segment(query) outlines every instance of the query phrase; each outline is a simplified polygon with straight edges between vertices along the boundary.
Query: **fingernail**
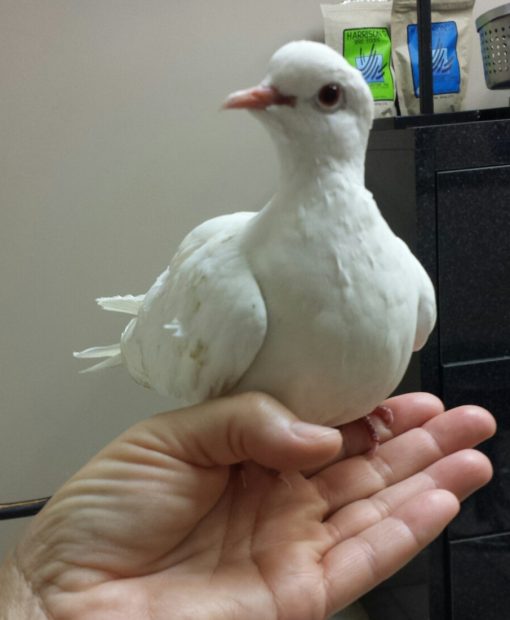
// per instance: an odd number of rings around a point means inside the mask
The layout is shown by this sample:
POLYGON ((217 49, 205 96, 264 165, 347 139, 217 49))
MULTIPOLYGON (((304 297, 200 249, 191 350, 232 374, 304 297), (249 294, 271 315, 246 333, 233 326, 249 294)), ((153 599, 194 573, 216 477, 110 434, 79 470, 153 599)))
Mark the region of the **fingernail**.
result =
POLYGON ((295 422, 291 427, 293 434, 301 439, 304 439, 310 441, 318 441, 338 435, 339 431, 337 429, 303 422, 295 422))

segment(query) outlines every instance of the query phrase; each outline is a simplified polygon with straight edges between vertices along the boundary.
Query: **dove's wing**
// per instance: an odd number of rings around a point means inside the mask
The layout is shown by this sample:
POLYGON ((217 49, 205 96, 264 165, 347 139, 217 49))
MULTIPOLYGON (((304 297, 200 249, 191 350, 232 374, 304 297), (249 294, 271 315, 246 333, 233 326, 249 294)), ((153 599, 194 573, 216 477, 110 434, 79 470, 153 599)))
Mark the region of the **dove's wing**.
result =
POLYGON ((167 270, 163 272, 146 296, 137 318, 132 320, 123 334, 121 343, 124 360, 134 378, 165 395, 173 395, 193 403, 228 392, 239 380, 250 366, 264 341, 267 327, 266 307, 257 283, 251 272, 240 246, 243 230, 255 213, 236 213, 204 222, 185 238, 167 270))
POLYGON ((415 339, 413 350, 418 351, 424 346, 436 322, 436 309, 435 292, 431 280, 422 266, 417 259, 413 256, 417 269, 417 276, 419 283, 419 294, 417 324, 415 339))

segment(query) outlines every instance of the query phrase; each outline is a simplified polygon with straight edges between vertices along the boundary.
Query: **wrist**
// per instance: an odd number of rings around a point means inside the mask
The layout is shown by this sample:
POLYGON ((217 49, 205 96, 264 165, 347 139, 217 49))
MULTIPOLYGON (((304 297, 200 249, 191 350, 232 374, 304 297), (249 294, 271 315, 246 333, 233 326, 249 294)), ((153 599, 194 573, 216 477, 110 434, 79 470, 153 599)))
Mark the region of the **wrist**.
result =
POLYGON ((14 555, 10 554, 5 561, 0 567, 0 620, 48 620, 48 616, 44 612, 40 600, 30 586, 25 576, 16 563, 14 555))

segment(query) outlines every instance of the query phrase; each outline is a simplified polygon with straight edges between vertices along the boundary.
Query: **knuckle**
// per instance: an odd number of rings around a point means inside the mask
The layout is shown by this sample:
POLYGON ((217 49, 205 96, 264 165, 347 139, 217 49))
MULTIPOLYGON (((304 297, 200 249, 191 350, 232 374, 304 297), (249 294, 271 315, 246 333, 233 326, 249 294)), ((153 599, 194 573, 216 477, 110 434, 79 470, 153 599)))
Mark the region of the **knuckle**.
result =
POLYGON ((244 405, 245 410, 250 414, 264 417, 268 415, 274 415, 275 409, 282 409, 282 405, 271 396, 262 392, 256 391, 252 391, 239 395, 244 405))

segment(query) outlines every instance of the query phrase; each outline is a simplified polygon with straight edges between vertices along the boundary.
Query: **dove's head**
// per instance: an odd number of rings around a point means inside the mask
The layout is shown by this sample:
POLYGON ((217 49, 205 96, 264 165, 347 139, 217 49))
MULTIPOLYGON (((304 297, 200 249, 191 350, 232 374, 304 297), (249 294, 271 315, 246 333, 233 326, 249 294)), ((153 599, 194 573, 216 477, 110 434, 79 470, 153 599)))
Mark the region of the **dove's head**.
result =
POLYGON ((225 101, 225 109, 240 108, 251 110, 267 126, 285 158, 296 151, 310 155, 315 161, 348 160, 363 161, 369 132, 373 117, 373 99, 369 88, 360 72, 349 64, 342 56, 324 44, 308 41, 295 41, 285 45, 274 54, 269 63, 267 75, 258 86, 234 93, 225 101))

